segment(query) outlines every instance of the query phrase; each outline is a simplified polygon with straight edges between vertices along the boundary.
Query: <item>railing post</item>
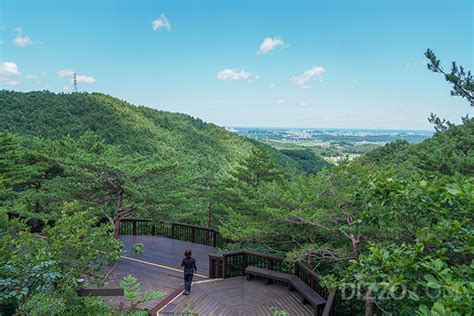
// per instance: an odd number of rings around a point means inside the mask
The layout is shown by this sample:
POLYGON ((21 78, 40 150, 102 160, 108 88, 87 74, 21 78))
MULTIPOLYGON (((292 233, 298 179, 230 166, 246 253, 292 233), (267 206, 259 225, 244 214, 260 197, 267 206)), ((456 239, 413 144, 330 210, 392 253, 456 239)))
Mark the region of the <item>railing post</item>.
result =
POLYGON ((172 239, 176 239, 176 225, 173 223, 172 222, 171 229, 171 237, 172 239))
POLYGON ((194 243, 196 242, 196 229, 197 228, 193 227, 191 229, 191 242, 194 243))
POLYGON ((244 275, 245 274, 245 270, 248 265, 248 256, 247 252, 244 252, 243 255, 242 264, 243 262, 242 267, 241 275, 244 275))
POLYGON ((223 255, 213 254, 215 253, 210 253, 209 256, 209 277, 210 279, 217 278, 223 278, 225 277, 224 260, 225 260, 223 255))
POLYGON ((226 278, 227 267, 228 269, 227 264, 227 258, 224 254, 222 264, 222 278, 226 279, 224 278, 226 278))
POLYGON ((153 222, 152 224, 151 235, 154 236, 155 236, 156 232, 156 223, 153 222))
POLYGON ((136 235, 137 233, 137 223, 138 222, 134 221, 132 223, 132 235, 136 235))
POLYGON ((211 279, 215 278, 215 261, 211 256, 210 254, 209 257, 209 279, 211 279))
POLYGON ((217 246, 217 233, 216 231, 212 231, 213 235, 213 247, 216 248, 217 246))

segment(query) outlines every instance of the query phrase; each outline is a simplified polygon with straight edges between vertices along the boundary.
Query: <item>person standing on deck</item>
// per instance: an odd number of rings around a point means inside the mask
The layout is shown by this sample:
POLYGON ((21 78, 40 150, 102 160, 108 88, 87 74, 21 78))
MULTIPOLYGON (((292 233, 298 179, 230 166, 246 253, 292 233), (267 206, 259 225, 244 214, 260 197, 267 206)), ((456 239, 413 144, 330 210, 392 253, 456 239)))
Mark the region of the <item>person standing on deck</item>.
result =
POLYGON ((197 272, 196 261, 192 256, 192 251, 190 250, 186 250, 184 254, 185 258, 183 258, 182 262, 181 267, 184 267, 184 282, 185 290, 183 294, 186 295, 190 294, 191 289, 192 281, 194 273, 197 272))

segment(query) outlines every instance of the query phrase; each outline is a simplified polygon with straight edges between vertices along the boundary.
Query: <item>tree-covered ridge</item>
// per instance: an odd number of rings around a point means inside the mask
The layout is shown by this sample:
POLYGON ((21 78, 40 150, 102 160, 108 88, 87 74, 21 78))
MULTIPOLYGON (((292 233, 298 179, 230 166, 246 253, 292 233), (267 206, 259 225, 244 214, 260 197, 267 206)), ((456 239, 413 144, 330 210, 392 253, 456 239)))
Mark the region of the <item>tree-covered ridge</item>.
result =
POLYGON ((51 220, 58 216, 57 211, 64 201, 79 201, 82 205, 92 208, 97 216, 109 216, 112 223, 117 220, 117 215, 125 216, 134 211, 136 215, 187 222, 195 224, 213 226, 220 215, 212 200, 217 179, 236 168, 241 162, 256 151, 268 153, 280 169, 289 175, 301 172, 314 173, 329 165, 313 155, 304 164, 292 157, 261 143, 238 136, 213 124, 208 124, 187 115, 154 110, 141 106, 137 107, 109 96, 93 93, 54 94, 46 91, 27 93, 0 91, 0 105, 2 109, 0 133, 0 156, 1 172, 8 191, 0 203, 4 207, 30 217, 51 220), (115 196, 123 191, 120 199, 115 196))
MULTIPOLYGON (((86 93, 58 94, 46 91, 25 93, 1 90, 0 95, 0 107, 2 111, 0 118, 0 131, 6 131, 28 136, 33 136, 50 139, 57 139, 67 135, 76 138, 88 131, 92 132, 109 144, 119 145, 127 153, 153 154, 160 153, 155 157, 163 161, 185 161, 193 164, 195 168, 205 168, 209 166, 210 161, 225 166, 249 154, 254 147, 263 145, 236 135, 222 128, 184 114, 156 110, 141 106, 136 106, 110 96, 98 93, 86 93)), ((289 158, 275 150, 272 150, 282 165, 296 170, 299 166, 289 158)))
POLYGON ((468 176, 474 176, 474 118, 464 118, 462 125, 451 125, 443 132, 438 132, 431 138, 426 140, 419 144, 411 144, 401 141, 390 143, 381 148, 375 149, 360 158, 364 161, 374 163, 380 165, 403 165, 407 168, 415 168, 423 171, 436 173, 444 175, 449 175, 462 174, 468 176))

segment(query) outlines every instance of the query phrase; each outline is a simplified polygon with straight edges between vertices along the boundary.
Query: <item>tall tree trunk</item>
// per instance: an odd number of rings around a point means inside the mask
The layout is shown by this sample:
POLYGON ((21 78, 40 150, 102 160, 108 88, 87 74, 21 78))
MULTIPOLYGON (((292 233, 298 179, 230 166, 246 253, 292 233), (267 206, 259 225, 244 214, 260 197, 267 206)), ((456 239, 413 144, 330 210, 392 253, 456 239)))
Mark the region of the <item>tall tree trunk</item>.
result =
POLYGON ((40 213, 40 207, 39 194, 41 187, 41 182, 39 182, 34 185, 35 187, 35 193, 36 191, 35 198, 35 211, 36 213, 40 213))
POLYGON ((311 269, 313 269, 313 255, 310 253, 308 257, 307 264, 307 266, 311 269))
POLYGON ((208 220, 207 227, 210 228, 211 228, 212 220, 212 203, 208 203, 208 220))
POLYGON ((360 251, 360 235, 358 234, 352 234, 352 233, 349 235, 352 243, 352 247, 354 256, 356 261, 359 261, 360 251))
POLYGON ((365 316, 373 316, 374 314, 374 299, 372 290, 368 289, 364 299, 365 303, 365 316))
POLYGON ((118 217, 114 218, 114 237, 115 239, 119 239, 120 220, 120 219, 121 218, 118 217))
POLYGON ((116 215, 115 215, 113 220, 114 224, 114 238, 117 239, 119 238, 119 233, 120 223, 121 217, 119 213, 122 208, 123 204, 123 195, 124 191, 123 188, 120 187, 117 194, 117 204, 116 215))

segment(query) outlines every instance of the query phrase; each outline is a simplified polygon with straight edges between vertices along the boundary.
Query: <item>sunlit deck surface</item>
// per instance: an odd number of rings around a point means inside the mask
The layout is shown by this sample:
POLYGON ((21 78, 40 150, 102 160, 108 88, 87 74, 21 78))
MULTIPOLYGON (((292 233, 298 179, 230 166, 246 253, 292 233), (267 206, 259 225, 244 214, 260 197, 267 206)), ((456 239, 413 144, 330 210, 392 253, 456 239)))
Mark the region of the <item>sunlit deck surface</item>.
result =
MULTIPOLYGON (((201 276, 195 275, 192 293, 188 296, 180 295, 173 301, 164 307, 158 315, 178 315, 190 308, 202 315, 272 315, 272 308, 276 307, 287 310, 290 315, 312 315, 313 311, 311 306, 302 304, 298 295, 293 292, 289 292, 285 286, 274 284, 267 286, 260 280, 245 281, 244 277, 238 277, 221 280, 208 280, 208 254, 217 250, 215 248, 167 238, 152 236, 121 236, 120 238, 124 243, 127 252, 125 256, 139 261, 123 258, 119 260, 117 266, 110 275, 106 288, 112 288, 119 287, 120 280, 129 274, 133 275, 141 284, 141 289, 145 292, 156 290, 171 294, 183 284, 183 278, 180 265, 185 249, 191 249, 197 262, 198 272, 201 276), (130 249, 135 242, 144 244, 142 255, 132 255, 130 249)), ((122 301, 126 305, 126 300, 122 297, 108 297, 104 299, 115 307, 119 306, 122 301)), ((153 309, 163 298, 139 305, 140 308, 153 309)))
MULTIPOLYGON (((152 236, 119 236, 124 243, 126 251, 126 257, 136 259, 145 262, 140 262, 122 258, 119 260, 117 265, 109 277, 109 281, 106 286, 108 288, 114 288, 119 287, 119 281, 129 274, 135 277, 141 284, 141 289, 145 292, 149 292, 154 290, 163 291, 169 294, 183 284, 183 276, 180 265, 185 249, 191 249, 197 262, 198 274, 208 276, 208 254, 216 250, 212 247, 167 238, 152 236), (134 243, 143 243, 143 255, 132 255, 130 249, 134 243), (165 268, 153 265, 154 264, 170 268, 165 268), (181 271, 174 271, 170 269, 177 269, 181 271)), ((123 297, 104 298, 115 307, 119 306, 121 302, 127 303, 123 297)), ((160 299, 139 305, 140 308, 146 308, 150 310, 162 300, 160 299)), ((196 281, 208 279, 203 277, 195 276, 196 281)))
POLYGON ((254 280, 246 282, 245 277, 236 277, 222 280, 212 280, 202 283, 194 284, 190 295, 186 296, 182 295, 179 296, 162 310, 158 315, 180 315, 190 309, 201 315, 207 315, 238 316, 251 315, 262 316, 267 315, 272 316, 274 308, 285 309, 289 315, 305 316, 315 314, 310 305, 303 305, 300 301, 300 297, 294 292, 289 292, 286 286, 274 284, 267 286, 261 281, 254 280))

